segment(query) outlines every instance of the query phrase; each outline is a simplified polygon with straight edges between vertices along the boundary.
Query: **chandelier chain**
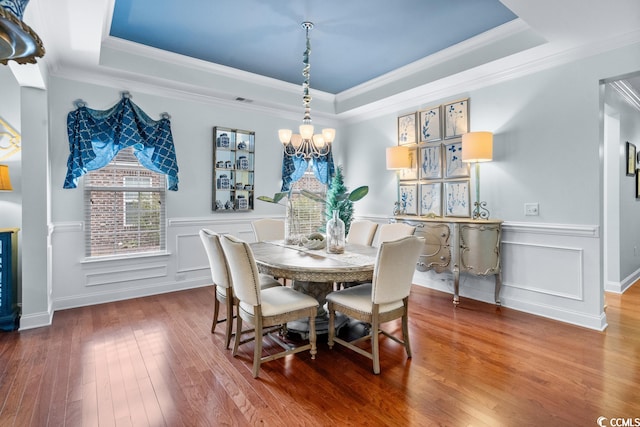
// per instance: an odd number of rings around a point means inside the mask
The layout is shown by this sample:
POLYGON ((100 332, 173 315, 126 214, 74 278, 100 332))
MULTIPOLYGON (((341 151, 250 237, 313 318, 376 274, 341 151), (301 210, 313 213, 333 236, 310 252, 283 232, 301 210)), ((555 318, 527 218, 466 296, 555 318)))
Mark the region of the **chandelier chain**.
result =
POLYGON ((303 63, 304 65, 302 75, 304 76, 303 87, 303 104, 305 108, 305 111, 303 119, 303 123, 308 124, 311 122, 310 111, 310 103, 312 99, 310 92, 310 61, 311 47, 309 35, 309 30, 313 28, 313 24, 310 22, 303 22, 302 25, 306 32, 306 49, 303 55, 303 63))

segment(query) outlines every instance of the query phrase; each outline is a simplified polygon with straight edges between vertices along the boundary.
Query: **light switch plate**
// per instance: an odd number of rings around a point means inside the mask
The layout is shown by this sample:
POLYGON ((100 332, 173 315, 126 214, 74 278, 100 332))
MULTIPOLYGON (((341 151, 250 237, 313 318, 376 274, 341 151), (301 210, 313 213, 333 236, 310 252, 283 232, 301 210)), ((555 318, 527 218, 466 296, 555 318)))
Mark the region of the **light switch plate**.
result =
POLYGON ((539 214, 539 204, 537 203, 525 203, 524 206, 525 215, 528 216, 538 216, 539 214))

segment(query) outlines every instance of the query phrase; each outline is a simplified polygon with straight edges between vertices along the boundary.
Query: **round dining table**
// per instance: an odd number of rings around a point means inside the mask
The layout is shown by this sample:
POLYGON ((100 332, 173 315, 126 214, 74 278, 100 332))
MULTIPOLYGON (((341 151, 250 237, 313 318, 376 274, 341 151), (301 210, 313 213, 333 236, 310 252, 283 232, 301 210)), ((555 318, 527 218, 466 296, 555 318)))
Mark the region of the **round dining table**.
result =
MULTIPOLYGON (((319 304, 318 314, 316 318, 316 332, 320 334, 328 332, 328 314, 325 308, 326 296, 333 290, 336 283, 365 282, 372 280, 377 251, 376 247, 351 244, 347 244, 345 250, 342 254, 328 254, 325 249, 312 250, 302 246, 286 245, 281 241, 263 241, 250 244, 259 271, 274 277, 292 280, 294 289, 312 296, 318 300, 319 304)), ((302 320, 287 323, 288 330, 304 335, 308 332, 308 321, 302 320)), ((349 319, 345 316, 337 316, 335 326, 338 331, 349 319)))

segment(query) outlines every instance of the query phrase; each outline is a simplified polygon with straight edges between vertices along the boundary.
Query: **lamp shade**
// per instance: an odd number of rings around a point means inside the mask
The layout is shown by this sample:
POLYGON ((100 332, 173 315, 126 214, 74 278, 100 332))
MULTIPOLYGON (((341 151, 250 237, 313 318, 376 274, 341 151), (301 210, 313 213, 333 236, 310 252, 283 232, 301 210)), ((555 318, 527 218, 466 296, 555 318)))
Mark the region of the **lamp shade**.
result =
POLYGON ((292 134, 292 130, 290 129, 279 129, 278 132, 280 141, 284 144, 288 144, 291 140, 292 134))
POLYGON ((0 191, 12 191, 12 188, 10 180, 9 169, 7 165, 0 165, 0 191))
POLYGON ((491 132, 483 131, 477 132, 470 132, 462 135, 462 162, 485 162, 493 160, 493 135, 491 132))
POLYGON ((322 134, 325 142, 330 144, 330 143, 334 142, 336 130, 332 128, 324 128, 326 129, 322 129, 322 134))
POLYGON ((307 140, 308 140, 312 139, 314 130, 314 126, 310 124, 303 124, 299 126, 300 136, 301 134, 302 139, 307 140))
POLYGON ((411 165, 409 155, 409 151, 408 147, 404 146, 396 146, 394 147, 390 147, 386 149, 386 169, 391 170, 395 170, 399 169, 410 168, 411 165))

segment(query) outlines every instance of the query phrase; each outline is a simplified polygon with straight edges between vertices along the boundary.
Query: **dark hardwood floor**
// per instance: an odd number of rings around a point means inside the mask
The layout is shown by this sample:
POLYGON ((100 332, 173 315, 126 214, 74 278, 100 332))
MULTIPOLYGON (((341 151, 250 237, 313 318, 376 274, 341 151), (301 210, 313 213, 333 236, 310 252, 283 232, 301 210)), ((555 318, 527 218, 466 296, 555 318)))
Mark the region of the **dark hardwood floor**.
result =
MULTIPOLYGON (((414 286, 410 302, 410 332, 414 358, 407 360, 400 345, 381 337, 381 375, 373 375, 371 361, 339 346, 329 351, 325 336, 320 336, 317 358, 312 360, 307 352, 264 364, 258 380, 251 376, 253 342, 244 345, 236 359, 223 346, 223 328, 219 324, 215 334, 210 334, 213 294, 210 287, 57 312, 52 326, 28 331, 0 333, 0 426, 217 426, 221 425, 370 426, 597 426, 596 418, 640 418, 640 284, 621 295, 607 294, 609 328, 602 333, 467 299, 454 309, 450 295, 414 286)), ((389 329, 399 331, 400 323, 391 323, 389 329)))

